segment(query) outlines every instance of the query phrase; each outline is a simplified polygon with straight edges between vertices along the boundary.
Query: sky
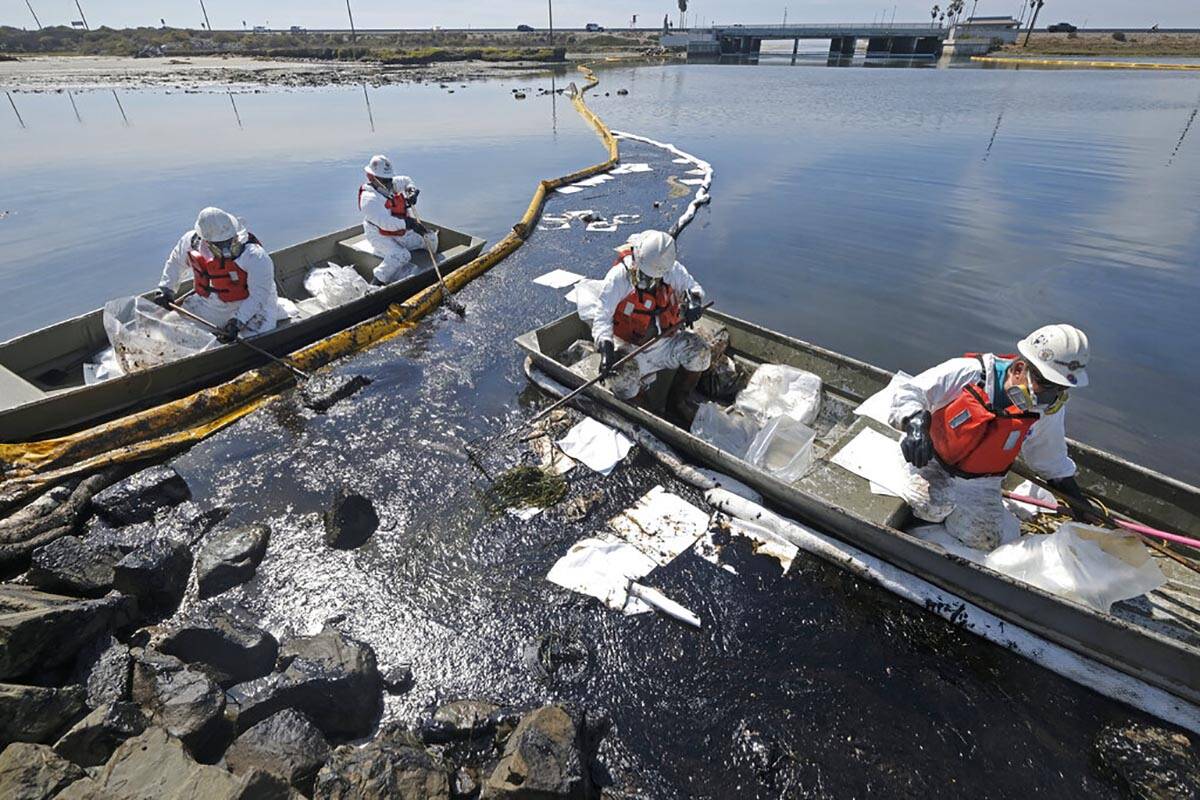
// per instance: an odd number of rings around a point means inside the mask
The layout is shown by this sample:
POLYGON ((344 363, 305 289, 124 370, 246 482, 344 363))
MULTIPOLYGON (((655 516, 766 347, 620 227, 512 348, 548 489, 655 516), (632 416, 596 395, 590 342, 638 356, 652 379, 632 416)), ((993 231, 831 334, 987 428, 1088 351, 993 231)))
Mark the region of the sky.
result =
MULTIPOLYGON (((868 22, 885 15, 890 21, 894 8, 896 22, 927 21, 933 0, 740 0, 736 3, 713 0, 695 0, 689 3, 689 23, 782 23, 785 7, 789 22, 868 22)), ((351 0, 356 25, 361 28, 493 27, 506 29, 523 23, 542 28, 546 23, 547 3, 542 0, 511 0, 501 3, 478 0, 436 0, 420 4, 406 0, 351 0)), ((1095 27, 1200 27, 1200 1, 1185 0, 1047 0, 1038 22, 1068 21, 1095 27)), ((240 28, 243 23, 273 27, 344 28, 348 26, 344 0, 203 0, 214 29, 240 28)), ((198 28, 203 21, 199 0, 79 0, 90 26, 128 27, 157 24, 164 18, 169 26, 198 28)), ((639 26, 657 26, 667 12, 678 25, 678 10, 675 0, 605 0, 599 3, 580 0, 552 0, 557 27, 581 27, 589 21, 610 27, 625 27, 636 12, 639 26)), ((29 0, 43 25, 67 24, 79 17, 74 0, 29 0)), ((0 24, 33 28, 33 18, 24 0, 0 0, 0 24)), ((977 15, 1016 15, 1022 0, 978 0, 977 15)))

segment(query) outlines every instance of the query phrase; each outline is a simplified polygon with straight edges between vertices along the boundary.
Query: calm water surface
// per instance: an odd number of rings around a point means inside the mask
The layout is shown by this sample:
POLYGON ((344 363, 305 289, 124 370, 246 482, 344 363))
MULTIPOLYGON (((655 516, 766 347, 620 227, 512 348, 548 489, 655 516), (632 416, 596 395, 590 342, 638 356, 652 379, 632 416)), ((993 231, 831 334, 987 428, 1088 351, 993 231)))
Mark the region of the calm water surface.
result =
MULTIPOLYGON (((479 508, 477 475, 462 456, 462 441, 503 430, 539 400, 527 386, 510 338, 567 310, 559 294, 528 282, 554 266, 601 275, 617 237, 576 231, 539 233, 510 260, 463 291, 467 320, 445 315, 334 369, 376 379, 353 400, 317 417, 285 399, 208 440, 175 462, 202 504, 226 506, 237 521, 270 520, 273 540, 256 580, 222 598, 246 607, 277 635, 314 629, 335 612, 376 648, 383 664, 412 663, 418 686, 389 704, 388 715, 410 719, 438 701, 472 696, 525 704, 554 698, 602 706, 614 720, 603 755, 617 782, 648 797, 1010 796, 1031 791, 1066 797, 1115 796, 1091 763, 1091 742, 1102 723, 1137 716, 812 559, 800 558, 790 576, 738 545, 726 551, 736 577, 685 554, 653 581, 706 620, 699 634, 651 616, 623 619, 541 580, 558 556, 657 483, 700 502, 643 455, 608 478, 572 476, 572 496, 603 488, 603 504, 579 524, 547 514, 528 524, 489 519, 479 508), (368 545, 349 554, 327 550, 313 514, 340 483, 373 497, 385 524, 368 545), (580 656, 553 676, 540 675, 526 655, 548 639, 565 643, 580 656)), ((1190 138, 1171 156, 1197 100, 1196 83, 1168 74, 844 69, 760 65, 611 70, 592 105, 611 126, 672 142, 714 163, 714 203, 681 238, 681 255, 725 310, 890 368, 914 369, 965 350, 1006 349, 1030 328, 1052 319, 1076 322, 1093 335, 1095 387, 1078 393, 1071 425, 1076 436, 1196 481, 1195 334, 1187 310, 1197 301, 1195 184, 1200 156, 1190 138)), ((497 240, 523 211, 536 177, 565 173, 602 157, 595 138, 562 99, 511 100, 517 80, 459 88, 403 87, 371 91, 374 133, 361 89, 235 95, 244 128, 238 129, 228 95, 122 93, 132 125, 124 128, 111 93, 79 94, 80 126, 65 95, 16 96, 30 129, 4 128, 0 234, 0 336, 13 335, 153 283, 165 252, 203 204, 221 203, 245 217, 269 246, 283 245, 354 222, 358 167, 376 150, 386 151, 423 185, 427 216, 497 240)), ((580 195, 553 197, 549 209, 642 213, 647 223, 668 225, 686 202, 668 192, 669 157, 629 143, 622 152, 654 169, 580 195)))

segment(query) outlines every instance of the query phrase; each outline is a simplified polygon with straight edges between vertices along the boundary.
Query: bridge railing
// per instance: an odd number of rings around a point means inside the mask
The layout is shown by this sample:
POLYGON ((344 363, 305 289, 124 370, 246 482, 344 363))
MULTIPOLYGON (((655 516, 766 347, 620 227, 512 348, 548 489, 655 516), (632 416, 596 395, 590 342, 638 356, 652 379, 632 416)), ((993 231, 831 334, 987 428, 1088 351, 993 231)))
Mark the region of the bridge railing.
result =
POLYGON ((709 28, 713 31, 729 32, 734 31, 769 31, 773 33, 785 34, 794 33, 799 34, 833 32, 847 35, 856 34, 863 36, 870 34, 885 35, 890 32, 894 33, 911 34, 922 33, 932 35, 948 33, 948 27, 919 23, 902 23, 894 24, 878 23, 870 24, 830 23, 820 24, 772 25, 768 24, 714 24, 709 28))

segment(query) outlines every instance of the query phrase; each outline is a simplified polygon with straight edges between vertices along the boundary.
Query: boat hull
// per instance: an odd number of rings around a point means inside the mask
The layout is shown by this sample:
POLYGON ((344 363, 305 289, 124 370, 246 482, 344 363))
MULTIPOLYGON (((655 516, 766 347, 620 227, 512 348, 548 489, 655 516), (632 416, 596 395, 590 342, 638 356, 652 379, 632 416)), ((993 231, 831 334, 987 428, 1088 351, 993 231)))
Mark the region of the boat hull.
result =
MULTIPOLYGON (((1016 625, 1194 703, 1200 704, 1200 650, 1164 635, 1019 582, 955 555, 893 527, 878 524, 838 505, 834 499, 820 497, 779 480, 650 413, 621 401, 599 385, 584 393, 646 429, 685 456, 735 478, 761 492, 770 503, 798 519, 913 574, 1016 625)), ((788 364, 821 374, 827 391, 858 403, 888 384, 892 373, 714 311, 708 318, 730 330, 730 350, 748 354, 758 361, 788 364)), ((1127 496, 1154 495, 1183 500, 1182 514, 1193 520, 1200 505, 1200 491, 1091 448, 1084 450, 1072 442, 1072 451, 1094 475, 1128 474, 1142 484, 1127 496)), ((584 378, 553 357, 576 339, 588 337, 588 327, 573 314, 516 339, 536 367, 571 389, 584 384, 584 378)))

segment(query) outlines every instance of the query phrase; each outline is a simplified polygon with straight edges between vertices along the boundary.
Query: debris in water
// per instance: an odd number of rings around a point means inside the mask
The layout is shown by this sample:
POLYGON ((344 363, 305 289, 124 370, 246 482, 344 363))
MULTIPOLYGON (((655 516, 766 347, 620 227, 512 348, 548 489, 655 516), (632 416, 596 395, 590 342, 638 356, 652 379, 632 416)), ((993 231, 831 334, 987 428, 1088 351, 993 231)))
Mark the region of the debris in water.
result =
POLYGON ((618 89, 617 94, 619 96, 625 96, 629 94, 629 93, 628 89, 618 89))
POLYGON ((497 515, 508 509, 526 507, 545 508, 555 505, 567 494, 568 482, 561 476, 541 467, 522 465, 501 473, 487 491, 487 506, 490 512, 497 515))
POLYGON ((372 383, 373 379, 360 375, 356 375, 347 380, 325 376, 308 381, 301 390, 301 398, 304 406, 318 413, 323 414, 335 404, 359 391, 372 383))

